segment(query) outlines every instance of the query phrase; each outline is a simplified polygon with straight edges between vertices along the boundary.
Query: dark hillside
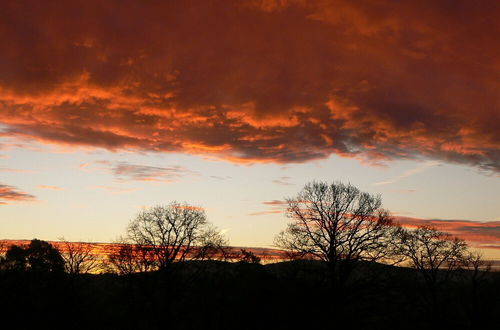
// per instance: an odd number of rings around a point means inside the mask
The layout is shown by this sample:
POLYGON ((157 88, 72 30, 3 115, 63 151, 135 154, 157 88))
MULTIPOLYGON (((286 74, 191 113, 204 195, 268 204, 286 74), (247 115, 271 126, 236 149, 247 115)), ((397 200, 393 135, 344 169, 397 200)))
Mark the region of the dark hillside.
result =
POLYGON ((19 328, 28 328, 29 324, 54 328, 81 329, 292 329, 335 329, 345 322, 353 329, 413 329, 451 327, 458 329, 477 329, 495 320, 500 304, 500 274, 492 273, 474 289, 467 273, 439 289, 439 305, 431 306, 422 283, 414 270, 371 263, 361 264, 353 280, 341 289, 329 285, 326 268, 319 261, 294 261, 263 265, 257 264, 204 261, 179 263, 169 272, 156 272, 121 276, 110 274, 69 276, 65 274, 47 274, 5 271, 1 274, 0 287, 2 294, 0 304, 2 320, 14 320, 19 328))

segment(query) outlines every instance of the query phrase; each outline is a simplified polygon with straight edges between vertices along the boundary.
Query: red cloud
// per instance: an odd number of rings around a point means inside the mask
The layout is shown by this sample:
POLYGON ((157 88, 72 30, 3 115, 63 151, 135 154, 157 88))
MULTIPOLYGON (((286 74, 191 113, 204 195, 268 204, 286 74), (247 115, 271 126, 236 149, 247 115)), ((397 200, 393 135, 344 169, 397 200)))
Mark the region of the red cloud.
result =
POLYGON ((406 227, 429 226, 435 227, 440 230, 451 233, 472 243, 477 246, 490 248, 495 247, 500 247, 500 221, 481 222, 469 220, 455 220, 423 219, 397 216, 396 219, 397 222, 406 227))
POLYGON ((264 211, 254 212, 247 215, 252 216, 268 215, 271 214, 283 213, 283 211, 281 210, 266 210, 268 211, 264 211))
POLYGON ((8 185, 0 184, 0 205, 11 204, 9 203, 16 202, 24 202, 35 201, 36 197, 27 193, 20 191, 16 188, 8 185))
POLYGON ((279 200, 273 200, 271 201, 266 201, 262 202, 262 204, 274 206, 287 205, 288 205, 288 202, 279 200))
POLYGON ((335 154, 376 164, 393 159, 422 157, 466 164, 493 171, 500 171, 499 93, 500 47, 498 42, 500 6, 498 1, 402 1, 355 2, 347 0, 321 1, 254 1, 243 3, 236 1, 182 1, 127 3, 116 1, 52 1, 50 6, 38 2, 1 1, 0 10, 0 136, 33 138, 46 143, 99 147, 114 151, 119 149, 210 154, 235 162, 302 162, 335 154))

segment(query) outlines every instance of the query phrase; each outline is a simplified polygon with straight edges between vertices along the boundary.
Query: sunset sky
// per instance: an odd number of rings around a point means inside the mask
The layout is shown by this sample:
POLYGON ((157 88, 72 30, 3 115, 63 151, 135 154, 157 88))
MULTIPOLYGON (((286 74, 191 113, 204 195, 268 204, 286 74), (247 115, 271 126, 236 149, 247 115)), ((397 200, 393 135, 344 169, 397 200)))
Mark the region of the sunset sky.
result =
POLYGON ((232 245, 270 247, 276 234, 286 226, 283 199, 296 195, 306 182, 317 180, 350 182, 362 190, 382 196, 384 206, 404 225, 431 224, 467 239, 471 245, 483 248, 487 257, 500 258, 500 2, 496 0, 471 1, 451 0, 385 1, 380 0, 256 1, 0 1, 0 239, 58 239, 109 242, 124 234, 126 225, 142 208, 178 200, 205 208, 209 220, 224 232, 232 245))

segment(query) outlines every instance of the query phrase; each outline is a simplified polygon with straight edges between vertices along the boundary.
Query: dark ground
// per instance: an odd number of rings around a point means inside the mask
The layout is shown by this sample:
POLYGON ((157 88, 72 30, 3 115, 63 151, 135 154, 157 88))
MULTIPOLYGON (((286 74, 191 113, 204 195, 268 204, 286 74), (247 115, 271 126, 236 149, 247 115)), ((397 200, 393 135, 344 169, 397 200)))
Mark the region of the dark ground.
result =
POLYGON ((415 270, 368 263, 360 266, 352 281, 342 289, 333 289, 329 284, 324 266, 320 262, 304 261, 285 262, 267 265, 205 261, 176 264, 176 268, 168 273, 157 272, 122 276, 111 274, 68 276, 61 274, 6 271, 0 274, 0 317, 4 329, 42 327, 72 329, 300 329, 430 329, 475 329, 496 328, 500 309, 500 273, 491 273, 475 286, 466 271, 440 287, 434 302, 415 270))

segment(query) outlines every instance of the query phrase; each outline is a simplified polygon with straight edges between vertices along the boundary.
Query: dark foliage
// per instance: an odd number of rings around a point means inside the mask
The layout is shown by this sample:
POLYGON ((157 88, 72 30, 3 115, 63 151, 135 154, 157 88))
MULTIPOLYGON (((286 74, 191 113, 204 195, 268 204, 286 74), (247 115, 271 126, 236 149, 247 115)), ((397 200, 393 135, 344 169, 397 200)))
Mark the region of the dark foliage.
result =
POLYGON ((48 242, 36 239, 33 239, 28 246, 20 246, 14 245, 10 246, 6 253, 5 257, 0 264, 1 267, 12 271, 26 271, 40 273, 47 273, 49 272, 60 273, 64 272, 64 268, 65 262, 59 251, 48 242))

